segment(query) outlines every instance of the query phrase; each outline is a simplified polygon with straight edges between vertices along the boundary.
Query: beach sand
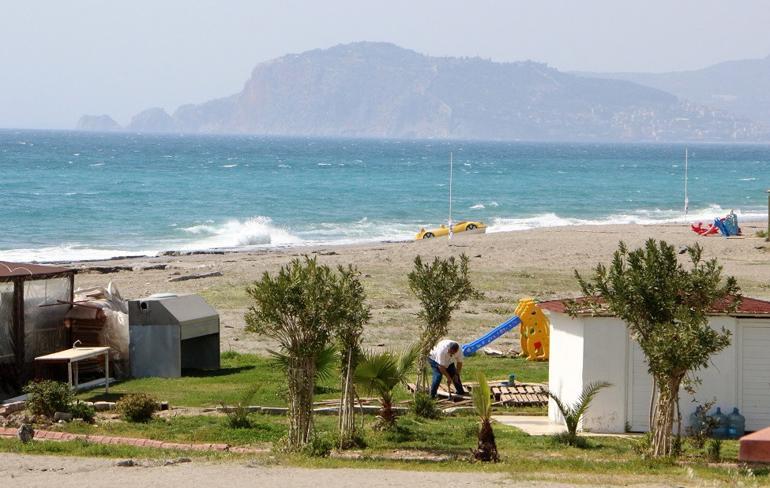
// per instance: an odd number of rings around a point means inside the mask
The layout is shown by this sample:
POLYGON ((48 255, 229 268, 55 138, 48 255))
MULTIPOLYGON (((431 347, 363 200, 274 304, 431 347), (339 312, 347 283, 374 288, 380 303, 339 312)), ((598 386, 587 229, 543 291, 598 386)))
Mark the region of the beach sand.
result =
MULTIPOLYGON (((84 269, 76 277, 76 287, 102 286, 113 280, 125 298, 138 298, 161 292, 202 294, 222 315, 222 351, 259 352, 275 346, 271 341, 245 331, 244 314, 250 303, 245 287, 266 272, 273 272, 294 258, 305 255, 316 256, 320 262, 334 266, 353 264, 362 272, 372 310, 372 319, 365 332, 364 340, 366 347, 400 347, 414 340, 418 329, 418 303, 408 288, 407 275, 417 254, 427 258, 465 254, 470 256, 473 283, 485 294, 485 298, 464 303, 454 315, 450 328, 450 336, 463 342, 474 339, 512 315, 518 299, 528 295, 540 300, 578 296, 579 292, 573 271, 589 272, 598 262, 608 263, 620 240, 632 247, 639 247, 649 238, 663 239, 677 247, 700 243, 706 258, 717 257, 727 273, 736 277, 746 296, 770 300, 770 243, 754 236, 764 223, 743 224, 746 238, 699 237, 685 225, 638 225, 576 226, 476 235, 458 234, 451 242, 444 238, 415 242, 378 243, 365 245, 312 247, 214 254, 121 259, 102 262, 72 263, 75 267, 84 269), (223 276, 169 283, 171 277, 220 271, 223 276), (131 266, 134 270, 104 274, 86 271, 91 267, 102 266, 131 266), (166 264, 167 269, 141 269, 154 264, 166 264)), ((495 347, 505 349, 515 345, 518 336, 510 333, 495 343, 495 347)))

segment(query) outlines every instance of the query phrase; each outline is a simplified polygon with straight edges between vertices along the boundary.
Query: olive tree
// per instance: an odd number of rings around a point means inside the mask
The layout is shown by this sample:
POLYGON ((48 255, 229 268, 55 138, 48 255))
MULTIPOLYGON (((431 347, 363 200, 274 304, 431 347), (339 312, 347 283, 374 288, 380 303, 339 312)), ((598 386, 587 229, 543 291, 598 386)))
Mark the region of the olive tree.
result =
POLYGON ((465 300, 483 297, 472 285, 469 276, 469 258, 463 253, 458 262, 453 256, 446 259, 437 257, 429 264, 423 262, 421 257, 417 256, 414 260, 414 268, 408 275, 409 287, 423 306, 418 315, 422 322, 419 340, 420 353, 418 365, 418 371, 417 390, 424 390, 427 385, 427 379, 425 373, 425 365, 430 351, 440 339, 446 335, 453 311, 465 300))
POLYGON ((353 443, 356 431, 355 416, 355 400, 354 373, 362 355, 361 340, 364 326, 371 317, 370 308, 366 303, 366 295, 363 285, 360 280, 360 272, 351 266, 338 268, 340 278, 338 293, 338 304, 342 313, 336 331, 336 337, 340 353, 340 374, 342 394, 339 419, 340 447, 344 448, 348 447, 353 443))
POLYGON ((703 260, 701 246, 687 247, 688 267, 679 262, 673 246, 665 242, 649 239, 642 248, 630 251, 622 241, 609 267, 599 264, 590 279, 585 279, 576 271, 575 273, 582 291, 587 297, 587 303, 571 303, 568 309, 573 316, 588 307, 595 312, 608 311, 625 321, 633 339, 637 341, 646 358, 649 372, 654 379, 656 395, 651 425, 652 436, 651 451, 652 456, 669 456, 675 454, 672 430, 676 419, 680 421, 678 406, 680 386, 694 387, 695 381, 689 373, 708 367, 710 357, 730 345, 730 332, 724 329, 716 330, 710 327, 707 314, 715 306, 728 313, 735 310, 741 299, 736 281, 732 276, 723 280, 721 267, 715 259, 703 260))
POLYGON ((276 340, 279 345, 281 358, 287 377, 289 408, 289 428, 287 448, 295 451, 306 444, 312 436, 313 423, 312 410, 319 355, 328 349, 331 337, 344 314, 342 307, 340 279, 328 266, 318 264, 316 260, 305 257, 303 261, 295 258, 289 265, 282 267, 274 276, 265 272, 261 280, 257 281, 246 289, 254 302, 246 314, 247 330, 266 335, 276 340))

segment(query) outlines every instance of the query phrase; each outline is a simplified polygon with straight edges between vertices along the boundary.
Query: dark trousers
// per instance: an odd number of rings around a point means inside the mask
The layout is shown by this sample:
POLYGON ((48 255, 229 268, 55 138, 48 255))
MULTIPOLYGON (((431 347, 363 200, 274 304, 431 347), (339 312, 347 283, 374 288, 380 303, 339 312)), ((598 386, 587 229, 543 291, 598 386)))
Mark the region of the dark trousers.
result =
MULTIPOLYGON (((432 369, 432 381, 430 393, 432 398, 435 398, 443 376, 439 368, 439 364, 435 361, 431 359, 427 359, 432 369)), ((456 394, 464 395, 465 393, 460 377, 453 362, 446 369, 448 374, 453 378, 453 382, 456 394)))

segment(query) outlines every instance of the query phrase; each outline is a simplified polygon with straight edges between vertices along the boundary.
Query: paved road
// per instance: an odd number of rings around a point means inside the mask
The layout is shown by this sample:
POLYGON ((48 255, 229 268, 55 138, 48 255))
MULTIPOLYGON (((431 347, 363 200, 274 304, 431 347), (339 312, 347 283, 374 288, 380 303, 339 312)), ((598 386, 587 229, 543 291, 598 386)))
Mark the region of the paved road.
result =
POLYGON ((572 486, 568 484, 550 483, 517 482, 502 474, 452 473, 359 469, 311 469, 288 467, 272 467, 242 463, 220 463, 192 462, 165 466, 157 462, 143 462, 133 467, 119 467, 114 460, 98 458, 83 458, 0 454, 0 486, 19 488, 35 487, 46 488, 114 488, 127 487, 198 488, 312 487, 317 488, 389 488, 407 486, 412 488, 437 486, 494 488, 517 487, 547 487, 558 488, 572 486))

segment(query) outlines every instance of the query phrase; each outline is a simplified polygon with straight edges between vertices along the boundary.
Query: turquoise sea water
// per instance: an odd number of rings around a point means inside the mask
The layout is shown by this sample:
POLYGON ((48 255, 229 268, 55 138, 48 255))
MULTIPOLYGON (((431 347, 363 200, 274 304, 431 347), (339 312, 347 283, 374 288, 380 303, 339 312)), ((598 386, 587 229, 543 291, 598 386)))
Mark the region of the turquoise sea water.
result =
POLYGON ((689 145, 690 216, 683 216, 684 145, 499 143, 495 142, 303 139, 248 136, 182 136, 0 130, 0 260, 53 260, 98 258, 175 249, 190 250, 229 247, 261 247, 410 239, 420 227, 438 225, 448 218, 449 152, 454 153, 453 218, 487 221, 491 232, 575 224, 680 222, 710 220, 735 208, 742 218, 765 219, 770 173, 770 146, 732 145, 689 145))

